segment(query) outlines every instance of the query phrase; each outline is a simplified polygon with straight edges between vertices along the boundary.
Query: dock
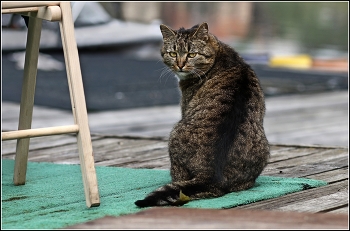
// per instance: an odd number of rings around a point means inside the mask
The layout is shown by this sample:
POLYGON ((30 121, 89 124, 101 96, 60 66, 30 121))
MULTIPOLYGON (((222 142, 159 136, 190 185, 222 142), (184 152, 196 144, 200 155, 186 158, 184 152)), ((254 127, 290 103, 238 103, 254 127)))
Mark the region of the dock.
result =
MULTIPOLYGON (((279 197, 232 208, 219 210, 174 208, 152 208, 135 214, 116 217, 106 217, 67 228, 74 229, 185 229, 203 228, 210 229, 220 228, 233 229, 348 229, 348 125, 348 90, 313 94, 286 95, 266 98, 266 116, 264 121, 265 131, 271 147, 271 159, 261 175, 287 177, 301 177, 327 181, 328 185, 309 189, 279 197)), ((180 117, 180 109, 178 105, 163 106, 94 112, 88 114, 96 166, 114 166, 130 168, 170 169, 167 147, 167 139, 172 126, 180 117)), ((79 164, 79 158, 75 135, 59 135, 33 138, 30 143, 29 162, 48 162, 64 164, 79 164)), ((71 112, 47 107, 35 106, 32 128, 67 125, 73 123, 71 112)), ((2 131, 17 130, 19 107, 18 103, 2 102, 2 131)), ((2 141, 2 159, 14 159, 16 140, 2 141)))

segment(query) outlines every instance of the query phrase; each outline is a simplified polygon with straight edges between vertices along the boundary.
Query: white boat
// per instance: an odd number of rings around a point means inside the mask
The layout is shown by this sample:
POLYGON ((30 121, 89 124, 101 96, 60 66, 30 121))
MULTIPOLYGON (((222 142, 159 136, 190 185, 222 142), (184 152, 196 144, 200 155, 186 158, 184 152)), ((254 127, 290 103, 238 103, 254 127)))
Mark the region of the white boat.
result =
MULTIPOLYGON (((111 17, 103 7, 97 2, 72 2, 72 12, 75 28, 75 35, 78 48, 94 47, 119 46, 128 44, 157 43, 162 41, 162 36, 159 27, 161 21, 157 20, 148 24, 136 22, 126 21, 119 20, 111 17)), ((21 16, 14 14, 2 14, 2 51, 25 50, 27 29, 24 20, 21 16)), ((62 46, 58 22, 51 22, 43 21, 43 26, 40 44, 40 49, 61 49, 62 46)))

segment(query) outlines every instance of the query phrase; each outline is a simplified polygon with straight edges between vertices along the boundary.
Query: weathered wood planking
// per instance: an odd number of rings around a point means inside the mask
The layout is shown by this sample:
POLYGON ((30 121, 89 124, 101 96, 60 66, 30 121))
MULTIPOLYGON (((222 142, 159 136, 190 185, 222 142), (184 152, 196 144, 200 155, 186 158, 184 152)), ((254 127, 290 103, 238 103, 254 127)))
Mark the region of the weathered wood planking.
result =
MULTIPOLYGON (((270 143, 299 144, 320 144, 330 146, 348 146, 348 91, 337 91, 312 94, 300 94, 271 97, 266 97, 266 116, 264 122, 266 134, 270 143)), ((129 136, 152 137, 168 137, 170 131, 173 126, 180 118, 180 109, 178 105, 165 106, 96 112, 89 113, 89 118, 90 130, 93 133, 129 136)), ((73 123, 73 117, 70 112, 45 107, 35 106, 33 114, 33 128, 52 126, 69 125, 73 123)), ((19 105, 7 102, 2 102, 2 130, 16 130, 18 123, 19 105)))
MULTIPOLYGON (((261 175, 281 176, 286 177, 305 177, 327 181, 329 185, 319 188, 311 189, 277 198, 237 207, 247 209, 260 209, 302 212, 321 212, 348 213, 348 147, 330 147, 315 145, 312 146, 271 144, 271 157, 267 166, 261 175), (317 204, 320 199, 322 203, 317 204)), ((130 138, 108 135, 110 136, 93 135, 92 141, 96 166, 114 166, 136 168, 146 168, 169 169, 170 165, 167 148, 167 140, 162 139, 130 138)), ((61 135, 57 136, 32 138, 29 156, 29 161, 38 161, 51 162, 65 164, 79 164, 78 150, 73 135, 61 135)), ((7 158, 14 159, 15 149, 15 141, 3 142, 2 158, 7 158)))
MULTIPOLYGON (((266 132, 271 145, 271 158, 262 175, 293 177, 304 177, 327 181, 328 185, 246 205, 224 211, 239 211, 223 214, 218 210, 198 211, 194 212, 185 210, 148 210, 140 214, 118 217, 107 217, 72 227, 86 229, 121 228, 206 228, 254 228, 258 229, 271 228, 318 228, 348 228, 347 220, 348 212, 348 97, 347 92, 336 92, 311 95, 299 95, 268 98, 265 125, 266 132), (246 213, 250 213, 250 219, 246 213)), ((169 169, 170 165, 167 148, 167 137, 173 125, 180 117, 179 106, 163 106, 165 107, 139 108, 127 110, 89 113, 89 121, 92 133, 92 141, 96 166, 114 166, 134 168, 146 168, 169 169)), ((79 164, 79 158, 75 135, 58 135, 44 137, 32 138, 30 144, 29 161, 40 161, 67 164, 79 164)), ((33 127, 59 126, 73 123, 73 117, 70 112, 35 106, 33 127)), ((2 130, 12 130, 18 126, 18 104, 4 103, 3 108, 2 130)), ((16 140, 2 141, 2 158, 14 159, 16 140)))
POLYGON ((278 198, 257 202, 247 205, 235 207, 241 209, 266 210, 283 211, 298 212, 321 213, 326 213, 330 212, 335 213, 344 213, 348 214, 348 180, 332 184, 319 188, 304 190, 304 191, 286 195, 278 198))

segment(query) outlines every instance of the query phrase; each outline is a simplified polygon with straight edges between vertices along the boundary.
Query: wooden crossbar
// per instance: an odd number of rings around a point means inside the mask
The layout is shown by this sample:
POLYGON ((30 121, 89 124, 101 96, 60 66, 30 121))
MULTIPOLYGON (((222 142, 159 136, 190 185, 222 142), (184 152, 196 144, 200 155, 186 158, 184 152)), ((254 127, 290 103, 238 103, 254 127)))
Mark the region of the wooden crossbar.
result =
POLYGON ((2 9, 2 14, 18 13, 19 14, 31 17, 34 17, 42 19, 49 21, 60 21, 61 19, 61 10, 59 6, 45 6, 43 7, 34 7, 22 8, 2 9))
POLYGON ((1 3, 2 9, 20 8, 31 7, 49 6, 59 6, 60 4, 60 2, 54 2, 36 1, 38 2, 32 1, 23 2, 19 1, 15 1, 11 2, 3 2, 1 3))
POLYGON ((2 14, 11 14, 15 13, 30 12, 37 12, 39 8, 40 7, 28 7, 26 8, 16 8, 6 9, 2 9, 2 14))
POLYGON ((72 133, 76 133, 80 130, 78 125, 69 125, 67 126, 60 126, 43 128, 31 129, 27 129, 15 131, 6 132, 2 132, 2 140, 11 140, 23 138, 28 138, 46 136, 64 134, 72 133))

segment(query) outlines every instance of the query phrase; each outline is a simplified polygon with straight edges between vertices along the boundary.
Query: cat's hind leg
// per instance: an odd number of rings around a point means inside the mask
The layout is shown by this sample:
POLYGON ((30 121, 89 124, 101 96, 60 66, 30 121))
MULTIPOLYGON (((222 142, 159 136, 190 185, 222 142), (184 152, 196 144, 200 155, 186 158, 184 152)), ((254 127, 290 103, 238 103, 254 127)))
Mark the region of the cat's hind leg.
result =
POLYGON ((172 180, 172 182, 176 182, 187 181, 191 179, 191 176, 189 172, 183 165, 179 164, 174 161, 171 165, 170 172, 172 180))

